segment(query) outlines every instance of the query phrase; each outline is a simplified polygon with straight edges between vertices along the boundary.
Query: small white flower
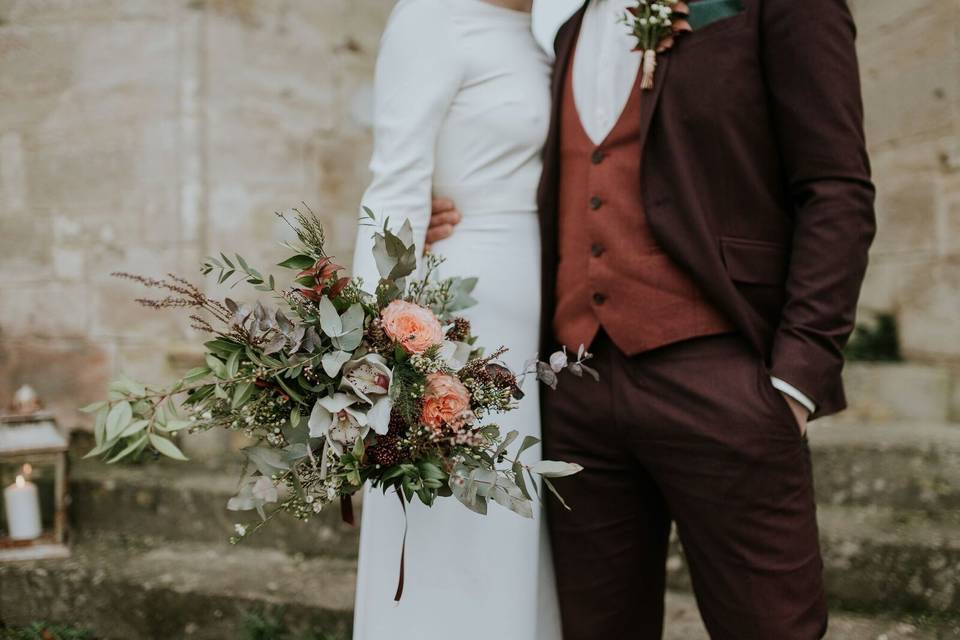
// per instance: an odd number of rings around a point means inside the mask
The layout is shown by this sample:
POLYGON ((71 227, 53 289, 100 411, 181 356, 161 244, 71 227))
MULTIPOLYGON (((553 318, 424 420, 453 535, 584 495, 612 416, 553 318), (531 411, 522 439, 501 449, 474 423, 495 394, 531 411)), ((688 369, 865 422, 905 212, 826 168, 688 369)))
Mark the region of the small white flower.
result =
POLYGON ((552 370, 557 373, 563 370, 568 365, 568 357, 565 350, 555 352, 550 357, 549 363, 552 370))
POLYGON ((241 524, 235 524, 234 529, 237 535, 241 537, 246 536, 247 530, 245 526, 241 524))
POLYGON ((322 509, 323 505, 321 502, 318 502, 314 503, 312 508, 315 513, 320 513, 322 509))
POLYGON ((310 495, 307 495, 305 498, 305 502, 308 504, 312 504, 314 501, 314 496, 310 495))

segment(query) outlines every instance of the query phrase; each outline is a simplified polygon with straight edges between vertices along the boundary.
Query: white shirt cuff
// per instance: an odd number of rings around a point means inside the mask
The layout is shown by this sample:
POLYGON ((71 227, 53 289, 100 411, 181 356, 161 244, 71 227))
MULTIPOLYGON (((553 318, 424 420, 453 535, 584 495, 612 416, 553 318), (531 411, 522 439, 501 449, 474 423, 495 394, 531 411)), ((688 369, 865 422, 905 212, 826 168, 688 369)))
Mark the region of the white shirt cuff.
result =
POLYGON ((816 412, 816 404, 810 398, 788 383, 776 377, 771 377, 771 381, 774 388, 788 395, 797 401, 806 408, 812 414, 816 412))

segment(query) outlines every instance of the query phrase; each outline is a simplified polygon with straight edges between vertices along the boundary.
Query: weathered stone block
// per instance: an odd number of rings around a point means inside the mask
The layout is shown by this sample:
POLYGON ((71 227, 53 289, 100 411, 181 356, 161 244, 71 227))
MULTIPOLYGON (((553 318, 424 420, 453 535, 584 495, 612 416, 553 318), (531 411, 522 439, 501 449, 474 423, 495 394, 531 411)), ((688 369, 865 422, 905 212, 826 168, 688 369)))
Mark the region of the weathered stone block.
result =
POLYGON ((907 358, 925 359, 929 361, 957 361, 960 357, 960 283, 960 258, 947 257, 941 260, 930 269, 925 279, 916 281, 908 294, 904 296, 899 314, 901 341, 903 352, 907 358))
POLYGON ((6 405, 16 389, 23 384, 31 385, 48 408, 55 412, 62 427, 69 429, 88 422, 88 418, 78 413, 77 409, 103 397, 112 366, 112 350, 110 346, 82 340, 72 341, 56 341, 23 339, 13 340, 4 336, 0 341, 0 403, 6 405))
POLYGON ((948 421, 952 380, 950 372, 942 368, 902 363, 885 364, 852 362, 847 364, 843 375, 850 407, 837 419, 849 421, 887 422, 901 420, 914 420, 940 423, 948 421))
POLYGON ((0 330, 10 336, 53 339, 60 338, 82 338, 87 336, 90 328, 89 290, 85 285, 54 280, 46 283, 26 286, 4 286, 2 290, 3 302, 0 306, 0 330))

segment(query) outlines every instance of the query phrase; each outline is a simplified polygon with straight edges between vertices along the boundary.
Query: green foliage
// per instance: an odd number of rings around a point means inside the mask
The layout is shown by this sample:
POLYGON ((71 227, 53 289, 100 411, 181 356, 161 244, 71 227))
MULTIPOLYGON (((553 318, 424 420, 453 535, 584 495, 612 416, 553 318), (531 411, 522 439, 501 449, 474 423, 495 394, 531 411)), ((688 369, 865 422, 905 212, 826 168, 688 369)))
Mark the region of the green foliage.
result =
MULTIPOLYGON (((517 435, 478 424, 485 415, 511 410, 522 395, 517 377, 496 361, 503 349, 485 358, 474 348, 469 323, 453 314, 472 305, 476 278, 442 278, 435 273, 443 260, 429 256, 418 273, 418 254, 409 220, 394 233, 386 220, 374 235, 374 254, 381 277, 375 295, 363 291, 359 282, 340 275, 341 268, 324 251, 325 236, 320 222, 309 208, 292 222, 280 214, 296 233, 296 241, 286 245, 293 253, 277 265, 292 273, 285 288, 255 269, 238 253, 207 259, 202 270, 222 284, 245 284, 257 291, 272 293, 277 306, 208 297, 204 290, 172 274, 162 281, 121 272, 118 276, 167 293, 165 298, 146 301, 152 309, 194 308, 194 327, 207 333, 204 363, 167 387, 155 388, 124 377, 110 384, 108 399, 85 408, 94 415, 96 446, 87 454, 114 463, 150 455, 187 460, 177 444, 178 434, 219 428, 236 431, 251 439, 236 495, 227 502, 231 511, 257 511, 260 523, 237 524, 232 542, 239 542, 284 511, 303 522, 358 491, 366 480, 379 489, 397 488, 407 500, 432 505, 438 497, 454 496, 474 512, 485 513, 490 500, 527 518, 533 517, 531 491, 537 495, 541 480, 553 491, 547 478, 578 472, 580 467, 559 462, 534 468, 519 462, 518 456, 537 442, 528 438, 507 468, 498 468, 517 435), (398 299, 415 306, 432 325, 431 346, 422 353, 410 353, 382 316, 384 307, 398 299), (461 407, 435 424, 425 424, 422 415, 429 376, 437 374, 461 386, 461 407)), ((258 638, 279 634, 278 625, 265 618, 250 623, 258 638)), ((569 370, 582 366, 583 355, 569 370)))
POLYGON ((348 640, 349 636, 346 632, 338 631, 311 630, 303 633, 294 633, 289 630, 284 619, 285 613, 282 609, 276 612, 271 612, 258 609, 247 614, 243 627, 241 640, 348 640))
POLYGON ((897 322, 895 316, 888 314, 879 314, 871 324, 862 324, 858 325, 845 351, 846 358, 853 361, 888 362, 895 362, 902 361, 899 342, 897 322))
POLYGON ((219 284, 226 283, 240 271, 241 276, 233 286, 242 281, 254 287, 256 291, 270 292, 274 291, 276 284, 274 276, 270 275, 265 277, 256 269, 251 267, 241 255, 235 254, 233 261, 221 252, 220 258, 208 257, 202 265, 201 272, 205 275, 215 274, 219 284))
POLYGON ((43 622, 37 622, 21 627, 7 627, 0 621, 0 640, 95 640, 95 636, 90 631, 67 625, 52 624, 43 622))

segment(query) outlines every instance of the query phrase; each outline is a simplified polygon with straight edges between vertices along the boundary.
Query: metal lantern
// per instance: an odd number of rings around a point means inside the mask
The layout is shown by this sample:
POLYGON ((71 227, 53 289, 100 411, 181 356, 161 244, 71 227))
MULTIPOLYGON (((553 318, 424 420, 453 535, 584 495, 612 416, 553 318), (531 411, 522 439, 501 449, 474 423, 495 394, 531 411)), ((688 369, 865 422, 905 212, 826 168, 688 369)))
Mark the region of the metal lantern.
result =
POLYGON ((33 413, 21 415, 0 416, 0 519, 0 562, 68 557, 67 536, 67 440, 60 431, 53 416, 45 413, 33 413))

